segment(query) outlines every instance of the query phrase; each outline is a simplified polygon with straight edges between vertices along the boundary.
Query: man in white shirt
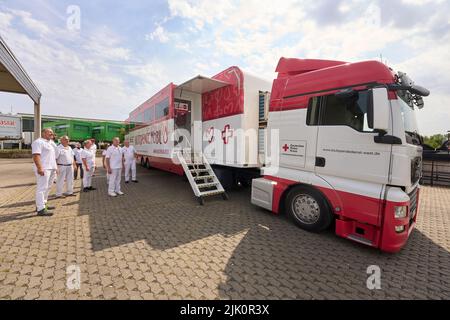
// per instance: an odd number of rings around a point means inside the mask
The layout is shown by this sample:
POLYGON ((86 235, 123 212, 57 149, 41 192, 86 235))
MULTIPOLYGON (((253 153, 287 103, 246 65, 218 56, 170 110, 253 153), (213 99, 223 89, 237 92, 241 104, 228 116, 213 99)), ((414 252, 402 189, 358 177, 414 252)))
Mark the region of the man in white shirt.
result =
POLYGON ((59 198, 63 197, 63 193, 64 183, 66 183, 66 191, 65 196, 74 196, 73 189, 73 182, 74 176, 73 172, 76 165, 74 158, 74 153, 72 149, 69 145, 69 137, 64 135, 61 139, 61 144, 57 148, 56 161, 58 166, 58 170, 56 190, 56 197, 59 198))
POLYGON ((84 174, 83 169, 83 165, 82 161, 81 156, 82 151, 80 143, 77 143, 75 148, 73 149, 76 165, 75 169, 74 170, 74 179, 76 180, 78 177, 78 170, 80 173, 80 178, 83 179, 84 174))
POLYGON ((130 170, 131 172, 131 176, 132 182, 138 183, 136 182, 138 182, 136 178, 136 152, 134 146, 130 146, 129 141, 125 141, 125 146, 122 148, 124 156, 125 174, 125 183, 129 183, 130 177, 130 170))
POLYGON ((112 197, 116 197, 117 195, 121 195, 125 194, 121 191, 120 185, 122 168, 124 165, 124 161, 122 148, 119 145, 121 140, 117 137, 113 139, 113 145, 108 148, 106 154, 106 163, 107 171, 109 174, 108 191, 108 195, 112 197))
MULTIPOLYGON (((55 157, 57 153, 57 145, 55 141, 57 141, 57 136, 54 132, 51 139, 50 138, 50 143, 55 150, 55 157)), ((52 183, 56 183, 57 175, 58 173, 56 169, 52 174, 50 178, 50 179, 52 183)))
POLYGON ((52 176, 53 178, 57 169, 55 149, 50 142, 53 136, 53 131, 48 128, 42 131, 42 138, 35 140, 32 144, 32 155, 34 164, 33 168, 37 179, 36 194, 36 203, 37 215, 42 216, 51 216, 54 214, 47 210, 50 210, 54 209, 54 207, 47 206, 48 196, 51 187, 53 183, 52 176))
POLYGON ((92 139, 90 139, 92 143, 92 145, 90 149, 94 156, 94 164, 92 172, 92 176, 96 175, 95 174, 96 168, 96 164, 95 160, 97 152, 97 148, 96 141, 93 137, 92 139))
POLYGON ((106 175, 107 185, 109 182, 109 174, 106 169, 107 169, 106 164, 106 154, 108 147, 109 149, 110 144, 106 144, 106 148, 102 151, 102 163, 103 167, 106 171, 106 175))
POLYGON ((92 145, 92 141, 87 139, 84 143, 84 148, 81 154, 81 158, 84 166, 83 189, 84 193, 89 191, 94 190, 96 189, 92 187, 92 176, 94 171, 95 163, 95 157, 91 149, 92 145))

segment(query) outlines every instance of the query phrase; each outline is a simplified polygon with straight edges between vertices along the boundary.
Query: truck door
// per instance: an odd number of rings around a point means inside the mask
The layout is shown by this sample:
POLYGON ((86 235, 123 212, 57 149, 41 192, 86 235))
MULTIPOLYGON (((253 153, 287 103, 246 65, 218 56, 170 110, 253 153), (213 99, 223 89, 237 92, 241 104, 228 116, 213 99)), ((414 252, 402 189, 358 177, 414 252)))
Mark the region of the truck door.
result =
POLYGON ((314 98, 309 106, 307 121, 314 122, 309 124, 318 126, 316 153, 315 173, 330 184, 335 190, 343 202, 342 214, 350 218, 355 217, 359 221, 377 225, 381 222, 379 213, 381 203, 383 186, 388 183, 390 162, 391 146, 386 144, 379 144, 374 142, 374 137, 378 134, 368 127, 368 108, 370 93, 366 90, 355 92, 354 95, 343 97, 332 94, 314 98))

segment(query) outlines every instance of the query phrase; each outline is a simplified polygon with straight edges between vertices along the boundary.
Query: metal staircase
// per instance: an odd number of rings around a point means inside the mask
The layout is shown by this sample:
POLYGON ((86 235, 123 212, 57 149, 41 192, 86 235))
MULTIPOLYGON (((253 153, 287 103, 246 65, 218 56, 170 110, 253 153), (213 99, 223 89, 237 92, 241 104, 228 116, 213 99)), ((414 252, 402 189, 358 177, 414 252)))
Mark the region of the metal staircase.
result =
POLYGON ((205 197, 217 195, 221 195, 224 200, 228 200, 228 196, 216 175, 205 157, 202 153, 194 153, 189 150, 187 152, 186 150, 177 152, 177 157, 184 170, 186 176, 192 188, 192 189, 200 204, 203 205, 205 197))

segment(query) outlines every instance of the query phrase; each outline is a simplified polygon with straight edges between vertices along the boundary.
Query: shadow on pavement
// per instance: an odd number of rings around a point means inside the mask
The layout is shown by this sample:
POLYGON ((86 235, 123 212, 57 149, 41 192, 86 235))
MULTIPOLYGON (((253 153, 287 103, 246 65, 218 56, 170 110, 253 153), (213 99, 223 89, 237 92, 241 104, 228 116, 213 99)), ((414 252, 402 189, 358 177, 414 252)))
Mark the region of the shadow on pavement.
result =
POLYGON ((32 200, 30 201, 17 202, 1 206, 0 208, 16 208, 28 206, 36 204, 34 200, 32 200))
POLYGON ((25 183, 23 184, 19 184, 13 185, 3 186, 0 188, 6 188, 4 189, 12 188, 16 188, 23 187, 32 186, 36 184, 34 183, 25 183))
POLYGON ((1 215, 0 218, 0 223, 14 221, 22 220, 36 217, 36 211, 32 210, 34 211, 22 212, 14 213, 6 215, 1 215))
MULTIPOLYGON (((198 205, 187 182, 180 177, 159 171, 140 169, 139 184, 124 185, 122 190, 127 195, 116 198, 108 198, 104 176, 95 178, 94 185, 98 190, 80 195, 79 215, 89 215, 92 247, 96 251, 142 240, 154 249, 165 251, 213 236, 217 239, 215 245, 204 247, 200 245, 198 250, 212 257, 221 252, 232 248, 224 271, 226 279, 218 288, 220 298, 252 299, 283 298, 290 299, 340 299, 383 298, 407 299, 450 298, 450 253, 416 229, 412 235, 407 246, 398 254, 388 254, 338 237, 331 231, 318 234, 310 233, 297 228, 284 217, 275 216, 250 204, 250 189, 231 192, 229 201, 223 201, 220 197, 207 199, 205 206, 198 205), (366 284, 368 276, 367 267, 374 264, 381 268, 381 290, 368 290, 366 284)), ((193 258, 200 252, 192 252, 193 258)))
POLYGON ((225 269, 227 281, 221 284, 219 289, 221 298, 248 299, 262 299, 283 297, 287 299, 365 299, 369 298, 384 299, 450 299, 450 252, 435 243, 418 230, 414 231, 407 246, 398 254, 389 254, 337 237, 331 232, 312 234, 286 225, 272 224, 270 230, 256 226, 251 227, 234 252, 225 269), (369 276, 366 269, 371 265, 379 266, 381 270, 381 290, 369 290, 366 283, 369 276))

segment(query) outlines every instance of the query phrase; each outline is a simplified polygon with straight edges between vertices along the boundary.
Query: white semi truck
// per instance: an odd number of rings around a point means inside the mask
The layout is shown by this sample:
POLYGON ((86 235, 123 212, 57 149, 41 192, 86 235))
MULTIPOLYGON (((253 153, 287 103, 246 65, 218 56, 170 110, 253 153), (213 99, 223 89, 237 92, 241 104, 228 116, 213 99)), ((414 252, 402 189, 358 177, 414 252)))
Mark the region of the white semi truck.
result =
POLYGON ((170 84, 130 113, 128 121, 133 128, 126 137, 136 147, 142 165, 155 167, 186 176, 201 204, 206 196, 220 194, 227 199, 225 190, 235 183, 252 185, 252 203, 277 213, 286 212, 303 230, 318 231, 328 228, 334 221, 337 235, 386 251, 394 252, 401 249, 414 227, 417 216, 422 153, 414 109, 423 107, 423 97, 429 94, 428 90, 416 85, 403 72, 396 73, 382 63, 375 61, 352 63, 337 61, 281 58, 277 67, 278 77, 271 83, 248 74, 237 67, 231 67, 211 78, 198 76, 180 85, 170 84))

